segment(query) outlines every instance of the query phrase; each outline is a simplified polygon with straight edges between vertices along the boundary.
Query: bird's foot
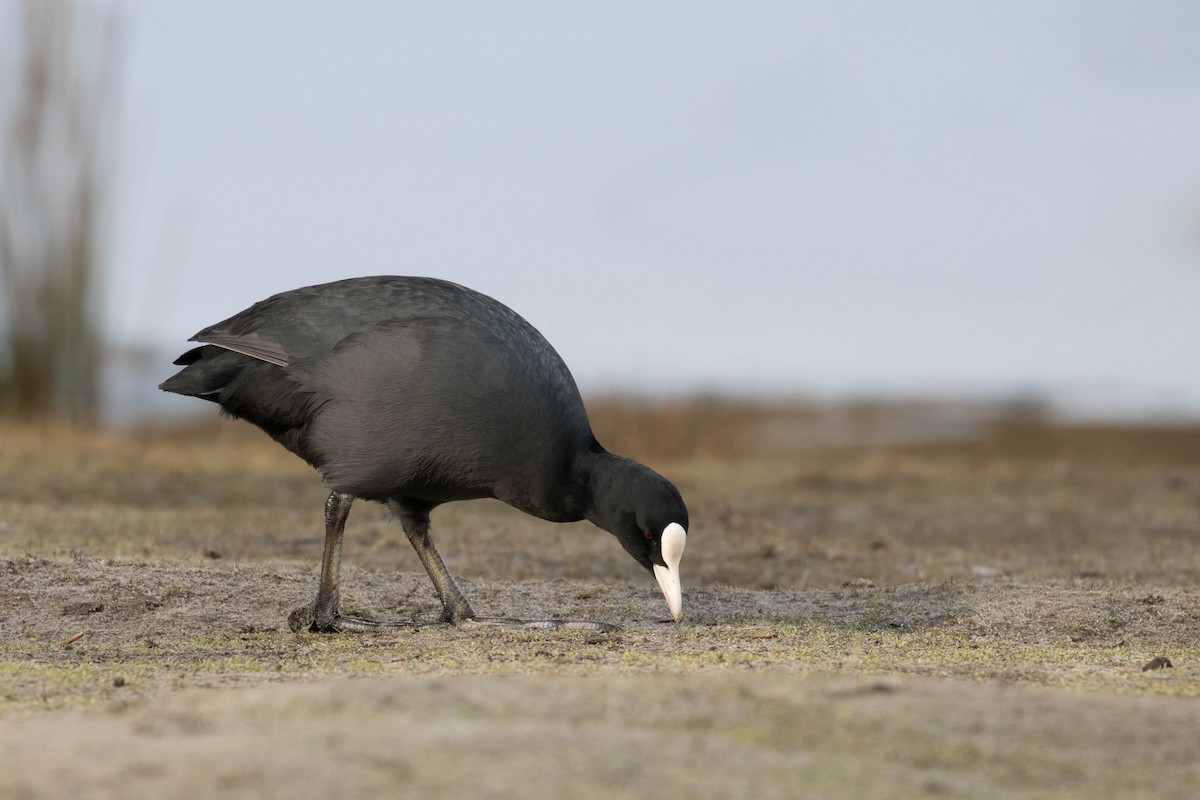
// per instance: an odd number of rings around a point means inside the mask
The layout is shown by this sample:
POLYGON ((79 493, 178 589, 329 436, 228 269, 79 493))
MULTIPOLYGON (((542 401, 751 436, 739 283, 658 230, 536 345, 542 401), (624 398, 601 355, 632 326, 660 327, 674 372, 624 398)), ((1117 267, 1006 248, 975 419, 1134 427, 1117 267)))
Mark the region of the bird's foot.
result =
POLYGON ((379 621, 351 615, 344 615, 336 611, 330 613, 318 614, 313 603, 296 609, 288 615, 289 628, 295 633, 304 632, 335 633, 340 632, 370 632, 391 629, 420 627, 422 623, 399 621, 379 621))
POLYGON ((291 611, 288 618, 289 627, 293 632, 348 633, 370 632, 403 628, 408 629, 440 625, 452 625, 466 628, 474 626, 514 630, 580 630, 592 632, 608 633, 620 630, 619 626, 605 622, 552 619, 548 620, 525 620, 503 617, 477 617, 468 605, 465 609, 445 609, 439 621, 432 622, 396 621, 378 621, 363 617, 342 614, 335 609, 319 610, 314 602, 291 611))
POLYGON ((462 620, 459 624, 463 626, 477 625, 504 629, 527 630, 579 630, 608 633, 622 630, 619 626, 613 624, 595 621, 565 620, 554 619, 548 620, 523 620, 512 618, 486 617, 474 617, 469 619, 462 620))

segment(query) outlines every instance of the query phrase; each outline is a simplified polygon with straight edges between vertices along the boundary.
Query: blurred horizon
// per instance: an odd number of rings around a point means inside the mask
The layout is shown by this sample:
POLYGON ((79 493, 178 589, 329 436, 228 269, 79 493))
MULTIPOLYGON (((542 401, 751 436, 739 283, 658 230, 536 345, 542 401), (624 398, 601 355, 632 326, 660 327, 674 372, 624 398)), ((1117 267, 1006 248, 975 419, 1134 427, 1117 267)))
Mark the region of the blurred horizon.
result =
POLYGON ((1200 341, 1194 321, 1200 275, 1200 5, 1184 2, 947 3, 553 4, 453 4, 278 2, 153 3, 129 0, 78 7, 116 9, 122 30, 120 136, 105 251, 103 323, 110 350, 104 387, 109 420, 205 412, 205 406, 156 390, 192 333, 278 291, 360 274, 434 275, 468 285, 507 303, 539 328, 572 369, 585 394, 630 393, 651 399, 692 394, 844 401, 1035 402, 1069 417, 1200 419, 1200 341))

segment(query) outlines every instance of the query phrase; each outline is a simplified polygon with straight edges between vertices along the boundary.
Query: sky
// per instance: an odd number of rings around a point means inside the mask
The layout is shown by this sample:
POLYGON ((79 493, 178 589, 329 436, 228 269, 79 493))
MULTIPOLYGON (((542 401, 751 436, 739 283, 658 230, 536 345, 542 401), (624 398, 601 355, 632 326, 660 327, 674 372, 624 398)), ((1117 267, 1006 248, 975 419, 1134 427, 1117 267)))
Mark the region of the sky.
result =
MULTIPOLYGON (((1200 4, 1193 2, 975 2, 337 3, 332 2, 118 2, 124 33, 124 79, 105 320, 113 342, 162 354, 161 379, 192 333, 278 291, 361 274, 431 275, 459 282, 494 296, 527 317, 557 347, 586 393, 620 389, 655 396, 684 393, 985 397, 1042 395, 1081 413, 1200 414, 1200 46, 1200 4)), ((187 398, 155 398, 156 408, 195 410, 187 398)), ((144 394, 121 381, 133 404, 144 394)))

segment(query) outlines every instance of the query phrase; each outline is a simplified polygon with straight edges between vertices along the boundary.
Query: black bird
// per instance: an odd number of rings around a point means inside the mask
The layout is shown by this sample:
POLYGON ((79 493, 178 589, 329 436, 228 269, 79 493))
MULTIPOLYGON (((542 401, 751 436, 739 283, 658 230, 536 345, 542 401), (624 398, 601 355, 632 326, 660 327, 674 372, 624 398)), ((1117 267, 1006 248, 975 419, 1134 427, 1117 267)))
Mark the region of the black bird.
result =
POLYGON ((638 462, 607 452, 594 437, 576 383, 558 353, 531 324, 500 302, 466 287, 433 278, 380 276, 350 279, 279 293, 190 338, 202 343, 173 362, 185 367, 159 386, 163 390, 216 402, 228 415, 248 420, 319 471, 331 492, 325 504, 326 533, 319 586, 314 603, 291 614, 291 627, 325 631, 370 629, 384 623, 339 614, 338 577, 344 525, 355 497, 386 504, 398 518, 443 603, 442 622, 455 623, 477 619, 430 539, 430 511, 444 502, 493 497, 539 518, 559 522, 588 520, 617 537, 624 549, 656 578, 676 622, 682 609, 679 569, 689 517, 680 493, 668 480, 638 462))

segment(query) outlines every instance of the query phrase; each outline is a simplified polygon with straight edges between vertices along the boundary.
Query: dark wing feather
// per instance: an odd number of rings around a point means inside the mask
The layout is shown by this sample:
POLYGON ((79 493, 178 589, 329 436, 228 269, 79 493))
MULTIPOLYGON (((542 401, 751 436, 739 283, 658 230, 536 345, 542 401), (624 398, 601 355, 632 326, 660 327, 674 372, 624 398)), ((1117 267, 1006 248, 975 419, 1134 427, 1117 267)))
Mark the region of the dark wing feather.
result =
POLYGON ((281 344, 264 338, 257 333, 251 333, 243 335, 236 335, 215 331, 193 336, 189 341, 198 341, 213 345, 282 367, 289 366, 289 355, 281 344))

